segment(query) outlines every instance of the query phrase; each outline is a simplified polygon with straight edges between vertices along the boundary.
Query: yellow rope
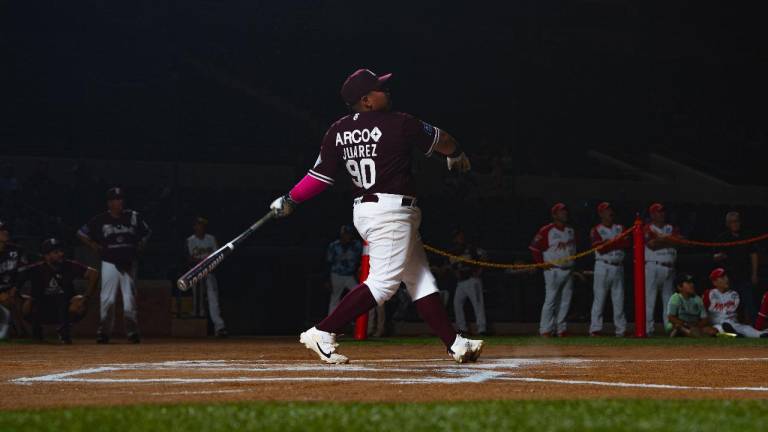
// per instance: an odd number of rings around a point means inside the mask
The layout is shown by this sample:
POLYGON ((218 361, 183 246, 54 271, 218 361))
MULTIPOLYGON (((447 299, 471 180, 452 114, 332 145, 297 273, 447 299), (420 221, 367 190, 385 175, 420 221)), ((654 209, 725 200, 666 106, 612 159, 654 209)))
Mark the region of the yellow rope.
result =
POLYGON ((634 228, 629 228, 616 237, 598 246, 573 255, 549 262, 529 264, 508 264, 477 260, 453 254, 448 252, 425 244, 424 247, 427 251, 458 261, 477 266, 484 267, 502 269, 524 270, 543 269, 563 264, 589 255, 621 240, 632 232, 634 228))

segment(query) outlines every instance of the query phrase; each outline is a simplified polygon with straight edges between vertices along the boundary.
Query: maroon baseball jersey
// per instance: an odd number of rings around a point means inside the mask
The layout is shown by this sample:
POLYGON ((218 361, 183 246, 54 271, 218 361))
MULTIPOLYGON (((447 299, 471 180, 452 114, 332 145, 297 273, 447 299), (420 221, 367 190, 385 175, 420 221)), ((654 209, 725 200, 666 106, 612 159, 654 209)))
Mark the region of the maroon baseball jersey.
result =
POLYGON ((78 234, 91 239, 102 247, 101 254, 102 260, 118 265, 129 265, 136 259, 138 243, 149 239, 151 231, 145 220, 135 211, 126 209, 118 218, 114 218, 108 211, 96 216, 92 219, 79 230, 78 234))
POLYGON ((71 297, 74 293, 74 280, 85 277, 88 267, 78 262, 70 260, 65 260, 59 265, 54 267, 43 261, 28 265, 19 269, 19 279, 18 283, 20 288, 26 281, 30 281, 31 287, 30 293, 32 298, 41 298, 42 296, 61 295, 65 295, 71 297))
POLYGON ((332 185, 340 174, 346 170, 355 186, 354 197, 375 193, 397 194, 413 196, 416 192, 411 171, 411 154, 414 149, 428 156, 432 153, 435 143, 439 140, 440 130, 408 114, 397 112, 377 112, 353 113, 342 118, 333 124, 325 134, 318 159, 308 174, 319 181, 332 185))

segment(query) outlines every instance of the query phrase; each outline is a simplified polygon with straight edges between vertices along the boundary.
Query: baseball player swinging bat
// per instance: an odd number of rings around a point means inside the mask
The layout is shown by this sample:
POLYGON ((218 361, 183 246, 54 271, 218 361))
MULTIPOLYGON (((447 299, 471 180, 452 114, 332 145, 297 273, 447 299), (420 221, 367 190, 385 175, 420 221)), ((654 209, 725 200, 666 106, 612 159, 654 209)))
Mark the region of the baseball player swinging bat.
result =
POLYGON ((215 269, 228 255, 232 253, 237 246, 245 240, 264 224, 275 216, 274 212, 270 211, 234 239, 229 242, 212 253, 180 277, 177 281, 177 287, 182 291, 186 291, 191 287, 198 283, 215 269))

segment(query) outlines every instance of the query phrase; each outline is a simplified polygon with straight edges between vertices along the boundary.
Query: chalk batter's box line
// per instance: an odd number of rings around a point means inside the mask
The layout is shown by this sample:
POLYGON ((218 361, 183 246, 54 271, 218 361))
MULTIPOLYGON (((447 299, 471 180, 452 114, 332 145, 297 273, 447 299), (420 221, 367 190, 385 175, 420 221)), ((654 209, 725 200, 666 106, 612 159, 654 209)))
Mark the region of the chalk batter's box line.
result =
MULTIPOLYGON (((573 366, 582 366, 590 363, 673 362, 691 361, 728 362, 768 361, 768 358, 661 359, 585 359, 563 358, 491 358, 482 363, 445 368, 441 367, 447 362, 443 359, 378 359, 369 361, 361 360, 350 365, 336 366, 322 365, 314 363, 274 362, 259 360, 251 362, 220 360, 195 360, 169 361, 153 363, 112 364, 34 377, 21 377, 10 381, 15 384, 52 383, 93 383, 100 384, 123 383, 149 384, 158 383, 183 384, 210 384, 256 382, 383 382, 395 384, 442 384, 481 383, 489 381, 508 381, 563 385, 577 385, 670 390, 729 391, 768 392, 768 387, 731 387, 687 386, 647 383, 608 382, 588 380, 555 379, 515 376, 509 376, 512 371, 531 366, 549 364, 559 364, 573 366), (132 370, 153 371, 175 370, 180 371, 239 372, 329 372, 340 373, 357 372, 398 373, 429 372, 443 375, 418 378, 388 378, 334 376, 330 377, 243 377, 215 378, 91 378, 82 376, 100 373, 132 370), (381 364, 410 363, 414 365, 410 368, 375 368, 365 364, 381 364)), ((177 394, 208 394, 209 392, 182 392, 177 394)), ((152 395, 161 395, 174 393, 152 393, 152 395)), ((217 390, 216 392, 235 392, 226 390, 217 390)))

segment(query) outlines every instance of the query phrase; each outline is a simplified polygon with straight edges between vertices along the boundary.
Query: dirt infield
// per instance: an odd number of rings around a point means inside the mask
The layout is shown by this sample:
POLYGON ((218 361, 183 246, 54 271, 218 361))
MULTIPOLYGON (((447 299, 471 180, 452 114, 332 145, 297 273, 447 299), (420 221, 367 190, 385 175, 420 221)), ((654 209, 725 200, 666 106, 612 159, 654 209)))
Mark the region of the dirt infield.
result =
POLYGON ((304 401, 428 401, 518 399, 567 399, 625 397, 656 398, 768 398, 768 353, 764 347, 689 346, 683 347, 645 346, 614 347, 594 346, 520 346, 489 343, 480 362, 470 365, 455 365, 438 345, 353 344, 342 349, 353 360, 349 365, 331 366, 320 363, 292 339, 241 339, 222 341, 151 341, 138 345, 114 344, 105 346, 82 340, 71 346, 16 344, 0 345, 0 409, 8 409, 90 405, 257 400, 304 401))

